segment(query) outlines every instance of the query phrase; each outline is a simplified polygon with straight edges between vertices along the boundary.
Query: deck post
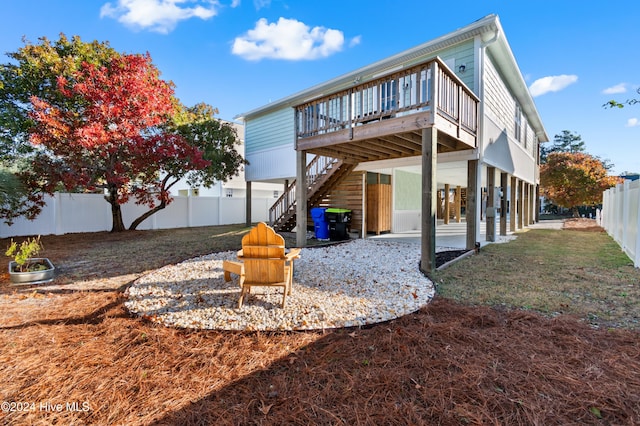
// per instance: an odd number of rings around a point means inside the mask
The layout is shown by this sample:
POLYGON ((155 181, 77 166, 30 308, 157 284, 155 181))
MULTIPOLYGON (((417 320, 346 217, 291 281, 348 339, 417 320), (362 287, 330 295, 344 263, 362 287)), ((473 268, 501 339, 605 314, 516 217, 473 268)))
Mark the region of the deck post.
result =
POLYGON ((507 202, 508 180, 508 174, 505 172, 501 172, 501 190, 500 213, 500 236, 507 236, 507 202))
POLYGON ((245 211, 246 219, 246 227, 250 227, 252 223, 251 218, 252 220, 252 182, 250 181, 246 181, 246 194, 245 198, 246 202, 245 208, 246 206, 246 213, 245 211))
POLYGON ((444 224, 449 224, 450 208, 450 185, 445 183, 444 188, 444 211, 443 218, 444 224))
POLYGON ((523 217, 523 208, 524 210, 523 201, 523 191, 524 183, 521 179, 518 182, 518 198, 517 202, 518 218, 518 229, 522 229, 524 224, 523 217))
POLYGON ((469 160, 468 163, 467 190, 466 219, 467 228, 466 233, 466 249, 470 250, 476 248, 476 242, 478 242, 478 234, 479 228, 478 224, 479 218, 479 204, 477 199, 479 192, 479 184, 481 180, 479 174, 479 160, 469 160))
POLYGON ((436 219, 437 187, 436 173, 437 159, 437 129, 433 126, 422 130, 422 213, 421 236, 421 255, 420 268, 423 273, 429 274, 435 271, 436 267, 436 258, 435 254, 436 242, 436 219))
POLYGON ((495 213, 496 209, 495 204, 495 174, 496 168, 491 166, 487 168, 487 192, 486 215, 486 241, 495 242, 495 213))
POLYGON ((530 223, 529 223, 530 201, 530 197, 529 190, 530 186, 528 183, 524 183, 524 187, 523 192, 524 192, 523 199, 523 223, 525 227, 528 227, 530 223))
POLYGON ((455 213, 456 223, 461 223, 461 206, 462 202, 461 186, 457 185, 455 191, 455 213))
POLYGON ((307 242, 306 234, 307 230, 307 191, 306 168, 306 151, 298 150, 296 152, 296 243, 298 247, 305 247, 307 242))
POLYGON ((540 185, 536 183, 535 190, 535 205, 534 220, 537 224, 540 220, 541 201, 540 198, 540 185))
POLYGON ((516 222, 517 200, 517 190, 518 180, 515 176, 511 176, 511 180, 510 201, 509 205, 510 223, 509 228, 511 232, 516 232, 516 222))

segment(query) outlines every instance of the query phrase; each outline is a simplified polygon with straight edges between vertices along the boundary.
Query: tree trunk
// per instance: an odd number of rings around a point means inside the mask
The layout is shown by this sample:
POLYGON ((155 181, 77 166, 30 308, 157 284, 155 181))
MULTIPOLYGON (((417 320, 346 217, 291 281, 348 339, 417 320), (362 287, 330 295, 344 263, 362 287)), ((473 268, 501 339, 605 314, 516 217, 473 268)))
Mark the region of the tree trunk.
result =
POLYGON ((140 216, 133 221, 129 228, 129 230, 136 230, 137 226, 149 217, 166 207, 166 202, 163 201, 157 206, 152 209, 151 209, 140 216))
POLYGON ((117 187, 109 187, 109 195, 104 198, 108 201, 111 206, 112 218, 112 227, 111 232, 121 232, 126 230, 123 221, 121 207, 117 200, 118 200, 117 193, 117 187))

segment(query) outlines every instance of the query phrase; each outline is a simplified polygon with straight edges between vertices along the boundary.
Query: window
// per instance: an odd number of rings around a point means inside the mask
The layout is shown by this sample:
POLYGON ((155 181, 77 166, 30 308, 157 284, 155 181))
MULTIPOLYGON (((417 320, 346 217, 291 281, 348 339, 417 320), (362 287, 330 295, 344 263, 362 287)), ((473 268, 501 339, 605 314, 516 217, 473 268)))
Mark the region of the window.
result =
POLYGON ((522 112, 519 105, 516 105, 514 122, 515 120, 515 129, 514 136, 517 141, 521 141, 521 130, 522 112))

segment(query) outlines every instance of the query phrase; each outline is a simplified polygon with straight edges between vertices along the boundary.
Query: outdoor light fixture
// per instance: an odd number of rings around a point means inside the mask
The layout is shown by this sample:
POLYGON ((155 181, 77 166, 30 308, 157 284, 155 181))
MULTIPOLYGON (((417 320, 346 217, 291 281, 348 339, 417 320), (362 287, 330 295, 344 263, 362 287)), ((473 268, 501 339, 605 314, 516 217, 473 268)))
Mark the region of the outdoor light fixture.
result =
POLYGON ((458 69, 459 73, 464 73, 466 69, 466 65, 464 64, 460 64, 462 65, 459 65, 458 69))

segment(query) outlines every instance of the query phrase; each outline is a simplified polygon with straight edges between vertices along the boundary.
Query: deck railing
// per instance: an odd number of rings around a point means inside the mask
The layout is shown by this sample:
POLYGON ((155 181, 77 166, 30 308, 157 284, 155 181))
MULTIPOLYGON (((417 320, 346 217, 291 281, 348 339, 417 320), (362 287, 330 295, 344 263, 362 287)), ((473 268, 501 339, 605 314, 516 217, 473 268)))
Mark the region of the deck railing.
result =
POLYGON ((434 104, 434 93, 437 114, 472 134, 476 134, 478 122, 478 99, 455 74, 437 57, 431 61, 385 75, 363 83, 355 82, 353 87, 328 95, 324 95, 304 103, 296 107, 298 138, 305 138, 362 125, 375 121, 430 110, 434 104))

